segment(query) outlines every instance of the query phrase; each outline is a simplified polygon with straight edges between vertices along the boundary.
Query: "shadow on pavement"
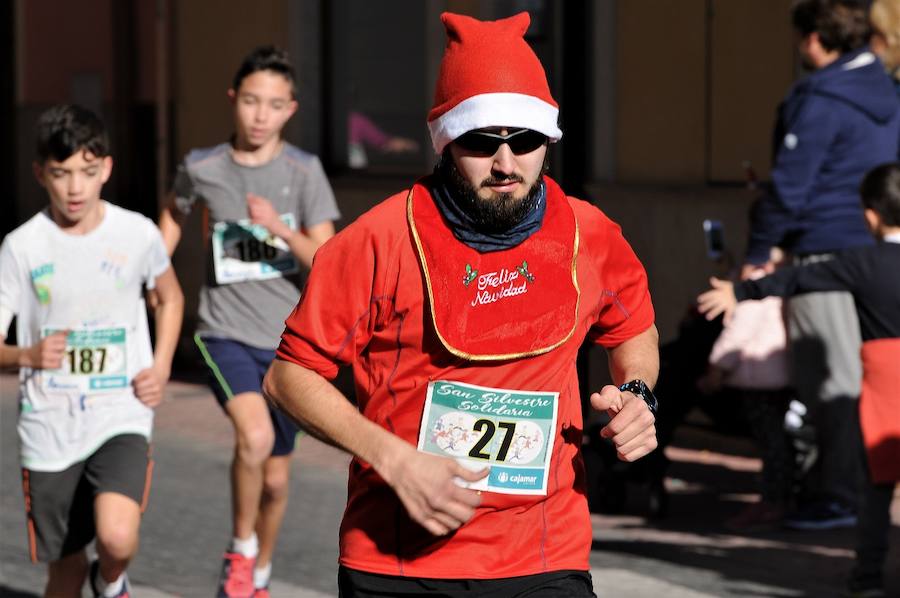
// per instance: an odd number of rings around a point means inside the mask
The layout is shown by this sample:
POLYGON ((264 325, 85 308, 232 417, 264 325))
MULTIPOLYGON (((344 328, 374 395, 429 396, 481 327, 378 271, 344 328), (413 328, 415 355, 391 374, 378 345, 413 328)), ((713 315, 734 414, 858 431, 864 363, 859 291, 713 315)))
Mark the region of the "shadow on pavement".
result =
POLYGON ((39 598, 40 594, 20 590, 15 588, 11 588, 5 585, 0 585, 0 597, 7 598, 39 598))
MULTIPOLYGON (((667 516, 651 520, 646 504, 646 486, 628 483, 628 499, 620 512, 594 515, 594 534, 592 563, 616 567, 638 567, 635 572, 718 596, 781 596, 795 598, 820 598, 840 595, 853 562, 856 531, 852 528, 805 532, 777 528, 765 531, 735 532, 727 529, 723 523, 750 501, 756 501, 759 486, 758 473, 748 466, 749 460, 742 456, 732 456, 701 449, 681 452, 669 470, 666 485, 669 490, 667 516)), ((900 545, 900 527, 894 525, 891 534, 892 552, 885 569, 888 594, 893 597, 900 580, 896 546, 900 545)))
MULTIPOLYGON (((728 596, 789 596, 793 598, 822 598, 828 596, 839 596, 844 574, 850 567, 852 556, 803 554, 791 546, 777 548, 766 542, 753 546, 725 546, 713 539, 710 543, 685 546, 674 546, 669 542, 637 541, 593 541, 592 550, 659 560, 691 570, 701 570, 714 573, 719 585, 741 589, 739 594, 728 592, 728 596), (747 586, 761 586, 757 591, 747 586)), ((688 581, 677 576, 669 581, 684 587, 698 588, 688 581)))

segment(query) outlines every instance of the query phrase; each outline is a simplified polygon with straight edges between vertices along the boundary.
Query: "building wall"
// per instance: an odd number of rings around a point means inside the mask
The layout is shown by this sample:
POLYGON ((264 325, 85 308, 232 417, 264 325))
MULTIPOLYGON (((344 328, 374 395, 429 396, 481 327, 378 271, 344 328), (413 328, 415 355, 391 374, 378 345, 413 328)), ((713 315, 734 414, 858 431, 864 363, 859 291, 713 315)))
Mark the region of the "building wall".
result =
POLYGON ((23 33, 19 47, 21 51, 19 66, 20 78, 19 98, 21 103, 51 104, 84 92, 83 100, 111 101, 113 93, 113 65, 110 59, 113 43, 111 0, 85 0, 81 2, 29 2, 20 0, 23 33))
POLYGON ((46 195, 33 179, 31 167, 35 144, 34 125, 39 115, 51 105, 62 102, 78 102, 107 117, 111 115, 113 92, 113 65, 110 58, 113 44, 110 0, 87 0, 83 3, 46 3, 17 0, 17 42, 16 61, 17 79, 16 102, 16 175, 18 180, 17 215, 20 221, 26 220, 46 205, 46 195), (90 36, 83 35, 83 31, 92 31, 90 36))
MULTIPOLYGON (((770 136, 775 107, 795 75, 792 34, 788 25, 790 0, 593 0, 590 5, 591 28, 585 60, 590 66, 586 151, 590 195, 622 223, 649 269, 663 334, 672 334, 686 304, 706 276, 699 222, 720 213, 733 241, 745 237, 748 196, 743 190, 703 186, 710 181, 740 182, 744 175, 742 163, 749 159, 761 179, 768 173, 770 136)), ((336 46, 366 51, 331 36, 323 19, 334 6, 351 6, 355 0, 326 4, 319 0, 273 0, 252 5, 238 0, 171 2, 170 36, 174 160, 180 159, 188 149, 220 143, 232 132, 231 109, 225 94, 238 63, 250 48, 265 42, 289 48, 298 71, 300 109, 285 131, 289 140, 320 154, 337 140, 334 110, 349 101, 326 86, 335 59, 336 46)), ((58 101, 79 101, 100 110, 114 130, 125 125, 122 94, 138 108, 150 106, 154 98, 153 3, 135 0, 129 4, 102 0, 29 2, 16 0, 16 143, 17 217, 23 221, 46 202, 30 173, 34 120, 45 107, 58 101), (134 69, 124 68, 118 49, 130 48, 134 69), (117 25, 130 17, 131 46, 117 25), (135 80, 124 90, 121 74, 131 72, 135 80)), ((565 76, 584 76, 564 62, 559 22, 566 5, 541 0, 427 0, 414 11, 403 11, 393 36, 414 31, 404 42, 421 50, 390 53, 389 76, 411 75, 372 93, 370 105, 403 134, 416 136, 425 146, 419 159, 410 162, 410 177, 426 172, 432 160, 424 125, 445 40, 438 16, 445 9, 496 19, 527 7, 539 7, 542 25, 533 42, 542 57, 555 90, 565 76), (402 89, 408 114, 392 113, 392 90, 402 89)), ((197 289, 205 271, 199 217, 194 215, 174 260, 189 300, 187 330, 193 326, 197 289)), ((371 74, 379 65, 344 57, 371 74)), ((346 19, 352 28, 363 26, 368 17, 346 19)), ((373 89, 381 78, 374 76, 363 85, 373 89)), ((364 177, 353 183, 365 190, 370 184, 364 177)), ((339 33, 354 37, 353 29, 339 33)))
POLYGON ((34 154, 34 126, 39 115, 50 106, 61 103, 78 103, 98 113, 108 128, 111 149, 115 164, 111 178, 104 188, 104 197, 123 206, 150 214, 155 213, 155 144, 154 135, 156 67, 155 62, 155 4, 136 0, 88 0, 76 3, 59 0, 36 2, 15 0, 15 103, 12 116, 16 128, 14 172, 17 190, 15 215, 18 222, 24 221, 47 204, 44 192, 33 180, 31 164, 34 154))
POLYGON ((712 8, 709 59, 710 63, 708 153, 708 179, 714 181, 732 181, 745 176, 743 164, 748 161, 758 177, 767 179, 771 163, 771 134, 777 107, 794 78, 794 42, 789 16, 790 0, 714 0, 712 8), (749 23, 759 23, 765 26, 748 26, 749 23), (761 39, 760 31, 765 31, 765 37, 761 39))
POLYGON ((590 86, 589 110, 592 110, 592 129, 588 137, 592 150, 586 165, 594 181, 611 182, 616 177, 618 116, 616 112, 617 104, 617 94, 616 79, 618 70, 616 49, 619 36, 617 30, 617 0, 596 0, 593 4, 590 27, 592 32, 587 38, 591 40, 592 78, 590 86))
POLYGON ((230 104, 226 96, 234 74, 242 59, 252 48, 265 43, 287 48, 288 36, 288 13, 286 0, 274 0, 258 3, 250 3, 240 0, 218 0, 214 2, 205 1, 176 2, 174 7, 176 91, 176 151, 181 156, 191 148, 212 145, 226 140, 233 128, 230 104))
POLYGON ((706 180, 706 118, 707 114, 706 81, 706 0, 626 0, 617 2, 616 19, 616 99, 617 131, 615 180, 622 182, 659 182, 700 183, 706 180))
POLYGON ((740 263, 746 247, 749 207, 755 196, 754 192, 742 188, 710 187, 700 185, 669 187, 642 185, 619 185, 600 184, 587 187, 595 204, 622 227, 623 233, 647 270, 661 338, 665 343, 677 334, 679 323, 685 315, 699 292, 706 289, 710 275, 727 276, 731 266, 740 263), (702 223, 704 219, 720 220, 723 224, 728 259, 714 262, 707 258, 702 223))
MULTIPOLYGON (((771 132, 775 110, 794 77, 794 42, 789 20, 790 0, 619 0, 615 2, 615 106, 616 138, 614 181, 700 184, 710 181, 743 181, 743 162, 750 161, 760 178, 768 176, 771 132)), ((608 180, 607 169, 597 163, 594 173, 597 180, 608 180)), ((599 116, 608 115, 606 104, 598 103, 599 116)), ((603 2, 595 5, 612 18, 603 2)), ((603 53, 608 44, 594 50, 603 53)))
POLYGON ((594 119, 595 123, 592 180, 599 184, 589 187, 593 201, 623 225, 623 230, 647 268, 662 340, 671 340, 695 295, 705 287, 710 274, 727 275, 724 263, 712 264, 705 255, 702 222, 706 218, 723 220, 732 264, 742 261, 748 229, 748 210, 757 193, 740 187, 747 175, 747 162, 760 180, 767 178, 770 166, 771 136, 777 106, 795 77, 794 41, 789 19, 790 0, 610 0, 594 4, 594 19, 616 23, 611 32, 598 22, 595 29, 608 32, 611 39, 595 39, 594 119), (737 183, 731 186, 706 186, 711 182, 737 183), (603 152, 612 138, 613 154, 603 152))

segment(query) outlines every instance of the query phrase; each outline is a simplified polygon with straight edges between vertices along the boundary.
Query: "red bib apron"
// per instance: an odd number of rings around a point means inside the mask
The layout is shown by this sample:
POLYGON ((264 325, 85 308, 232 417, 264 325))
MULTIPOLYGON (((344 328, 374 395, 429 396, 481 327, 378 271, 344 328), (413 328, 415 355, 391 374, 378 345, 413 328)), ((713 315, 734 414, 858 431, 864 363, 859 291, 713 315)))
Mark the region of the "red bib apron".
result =
POLYGON ((545 353, 565 343, 576 329, 579 294, 576 271, 579 237, 575 215, 565 195, 555 182, 545 176, 547 208, 541 228, 514 248, 483 254, 459 241, 445 223, 427 187, 418 182, 410 192, 407 202, 407 215, 426 285, 433 325, 442 344, 450 353, 468 360, 499 360, 514 359, 545 353))

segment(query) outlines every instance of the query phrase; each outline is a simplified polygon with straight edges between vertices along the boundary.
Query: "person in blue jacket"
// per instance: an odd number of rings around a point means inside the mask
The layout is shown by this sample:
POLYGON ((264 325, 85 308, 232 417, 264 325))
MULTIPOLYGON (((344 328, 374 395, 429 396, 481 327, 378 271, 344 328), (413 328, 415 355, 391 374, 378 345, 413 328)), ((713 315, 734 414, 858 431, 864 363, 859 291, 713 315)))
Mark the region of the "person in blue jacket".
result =
MULTIPOLYGON (((832 259, 846 249, 872 244, 856 192, 867 170, 897 158, 900 135, 900 102, 884 67, 867 45, 870 33, 865 2, 854 0, 799 0, 792 9, 792 23, 797 35, 799 53, 812 73, 795 84, 780 107, 775 132, 770 191, 757 203, 752 219, 745 272, 766 261, 773 245, 786 249, 798 265, 832 259)), ((785 524, 796 529, 823 529, 855 525, 858 492, 863 470, 857 408, 861 377, 860 336, 851 295, 840 291, 796 296, 788 302, 788 328, 792 349, 792 380, 799 398, 805 403, 815 428, 819 458, 814 472, 805 481, 798 510, 786 519, 785 524)))

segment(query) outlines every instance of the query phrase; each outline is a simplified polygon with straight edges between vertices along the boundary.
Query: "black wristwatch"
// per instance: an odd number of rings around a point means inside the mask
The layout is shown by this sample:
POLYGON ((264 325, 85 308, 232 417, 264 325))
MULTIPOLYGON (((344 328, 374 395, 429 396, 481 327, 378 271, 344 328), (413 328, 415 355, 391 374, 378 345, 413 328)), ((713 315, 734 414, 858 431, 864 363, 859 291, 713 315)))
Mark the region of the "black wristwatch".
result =
POLYGON ((644 401, 655 419, 658 411, 658 403, 656 397, 646 383, 639 379, 635 379, 618 386, 619 390, 633 393, 644 401))

